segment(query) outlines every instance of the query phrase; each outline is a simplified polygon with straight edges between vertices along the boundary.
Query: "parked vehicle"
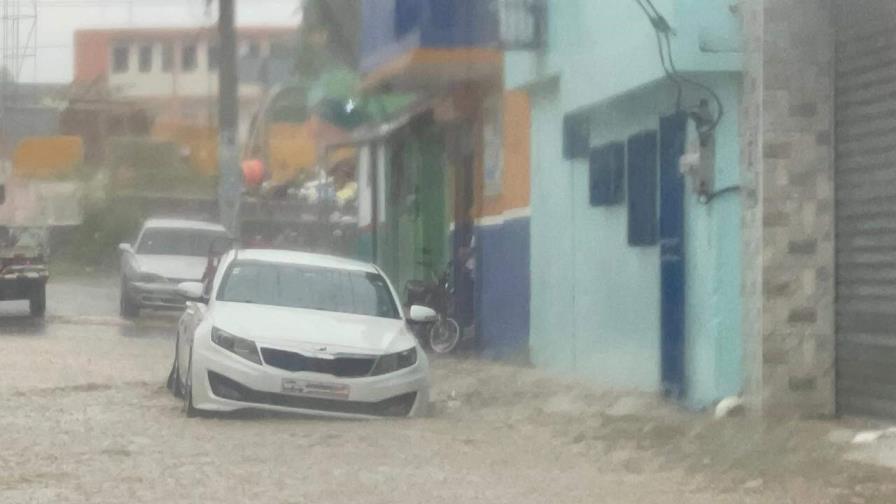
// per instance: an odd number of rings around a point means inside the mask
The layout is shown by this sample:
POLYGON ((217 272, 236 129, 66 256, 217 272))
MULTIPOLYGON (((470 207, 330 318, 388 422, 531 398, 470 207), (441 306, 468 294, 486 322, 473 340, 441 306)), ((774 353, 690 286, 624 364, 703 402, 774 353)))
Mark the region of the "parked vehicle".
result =
MULTIPOLYGON (((185 413, 190 416, 202 411, 228 411, 251 408, 345 417, 418 416, 426 411, 429 401, 430 377, 428 359, 407 327, 394 289, 379 269, 370 264, 328 256, 280 250, 233 250, 224 255, 213 278, 208 283, 183 282, 178 290, 189 302, 180 322, 168 387, 183 399, 185 413)), ((420 322, 438 317, 429 307, 413 306, 409 317, 420 322)))
POLYGON ((449 353, 454 350, 460 340, 461 332, 459 325, 454 317, 454 311, 453 290, 450 283, 451 273, 451 263, 438 275, 433 274, 430 281, 411 280, 406 283, 406 306, 420 305, 428 307, 435 311, 437 316, 434 320, 416 324, 412 324, 416 335, 435 352, 440 354, 449 353))
POLYGON ((44 317, 46 309, 46 286, 49 276, 47 265, 49 236, 48 222, 43 211, 45 207, 38 205, 36 209, 32 206, 30 212, 16 206, 14 201, 7 201, 7 175, 10 167, 0 161, 0 301, 28 300, 30 313, 33 317, 44 317))
POLYGON ((47 256, 47 229, 36 227, 14 227, 0 226, 0 301, 28 300, 31 315, 35 317, 43 317, 46 310, 46 286, 49 276, 46 260, 47 256))
POLYGON ((124 243, 119 246, 122 254, 121 267, 120 314, 127 318, 137 317, 143 308, 183 310, 186 300, 178 294, 177 285, 185 281, 201 281, 206 270, 210 251, 218 248, 222 252, 230 248, 232 240, 226 229, 217 224, 188 220, 162 219, 146 220, 134 244, 124 243))

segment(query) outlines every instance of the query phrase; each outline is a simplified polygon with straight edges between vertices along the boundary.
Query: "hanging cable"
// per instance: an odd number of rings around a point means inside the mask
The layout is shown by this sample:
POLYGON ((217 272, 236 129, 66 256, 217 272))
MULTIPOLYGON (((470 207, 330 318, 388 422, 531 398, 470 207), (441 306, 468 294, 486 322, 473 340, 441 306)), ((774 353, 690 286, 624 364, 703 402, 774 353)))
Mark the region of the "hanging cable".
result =
POLYGON ((666 57, 663 48, 662 38, 659 31, 655 30, 655 34, 659 53, 664 72, 669 80, 671 80, 676 86, 676 110, 682 110, 683 86, 682 82, 679 78, 674 70, 674 65, 670 57, 671 69, 667 66, 666 57))
POLYGON ((682 81, 702 89, 708 93, 716 103, 718 111, 711 124, 707 127, 707 131, 713 131, 721 120, 724 114, 724 105, 721 99, 715 91, 711 87, 700 82, 681 75, 676 68, 672 59, 672 52, 669 32, 665 32, 664 37, 669 56, 669 60, 672 72, 675 75, 682 81))
POLYGON ((728 193, 735 193, 741 190, 741 185, 732 185, 714 191, 708 194, 702 195, 700 198, 700 202, 703 204, 708 204, 718 197, 728 193))
POLYGON ((648 10, 647 6, 640 0, 634 0, 641 9, 650 22, 654 30, 657 43, 657 48, 662 68, 667 78, 675 84, 677 89, 676 106, 676 110, 680 110, 683 92, 682 82, 678 79, 667 63, 666 56, 663 45, 661 33, 664 28, 671 29, 662 17, 657 17, 648 10))
POLYGON ((693 79, 684 76, 679 72, 675 65, 672 51, 671 40, 674 31, 666 19, 655 6, 651 0, 634 0, 647 17, 655 32, 661 64, 668 79, 676 85, 677 90, 676 109, 681 110, 683 82, 694 86, 708 93, 716 104, 717 112, 707 125, 701 127, 702 133, 712 132, 718 125, 724 115, 724 104, 716 92, 710 87, 693 79))

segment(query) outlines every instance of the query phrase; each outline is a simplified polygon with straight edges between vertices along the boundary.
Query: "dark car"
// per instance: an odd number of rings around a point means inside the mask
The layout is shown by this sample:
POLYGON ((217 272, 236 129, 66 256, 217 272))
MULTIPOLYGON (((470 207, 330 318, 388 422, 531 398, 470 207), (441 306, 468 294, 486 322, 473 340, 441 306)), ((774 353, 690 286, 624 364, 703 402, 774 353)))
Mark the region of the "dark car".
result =
POLYGON ((46 260, 47 254, 47 232, 44 228, 30 227, 12 227, 0 226, 0 301, 28 300, 32 317, 42 317, 46 310, 46 286, 49 276, 46 260))

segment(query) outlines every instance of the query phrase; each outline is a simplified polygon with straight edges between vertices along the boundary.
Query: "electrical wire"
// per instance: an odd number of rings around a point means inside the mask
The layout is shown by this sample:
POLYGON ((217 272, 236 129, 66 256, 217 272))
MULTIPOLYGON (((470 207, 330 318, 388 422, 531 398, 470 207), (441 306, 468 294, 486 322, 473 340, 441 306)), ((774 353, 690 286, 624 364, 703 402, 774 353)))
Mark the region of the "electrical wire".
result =
MULTIPOLYGON (((650 22, 654 30, 657 43, 657 48, 663 70, 666 77, 674 83, 677 89, 676 104, 676 110, 680 110, 681 106, 683 91, 683 87, 682 83, 668 65, 666 59, 666 55, 663 46, 661 34, 662 30, 660 26, 661 22, 645 5, 641 0, 634 0, 641 9, 650 22)), ((664 24, 668 29, 668 23, 664 24)))
POLYGON ((701 199, 701 203, 706 204, 710 203, 716 198, 725 194, 738 192, 742 189, 740 185, 732 185, 717 190, 705 195, 701 199))
POLYGON ((707 127, 707 131, 711 131, 715 129, 723 117, 725 111, 723 102, 716 92, 711 87, 693 79, 691 79, 680 74, 675 66, 671 56, 672 53, 670 37, 668 32, 664 32, 664 36, 669 57, 670 64, 673 74, 677 76, 681 81, 702 89, 708 93, 717 104, 718 112, 712 123, 707 127))
POLYGON ((684 83, 694 86, 708 93, 716 104, 718 110, 716 115, 704 131, 711 132, 717 127, 724 115, 725 111, 723 102, 716 92, 710 87, 695 80, 682 75, 675 66, 671 43, 671 35, 675 33, 665 18, 655 6, 651 0, 634 0, 648 19, 655 33, 661 64, 667 78, 675 84, 677 89, 676 109, 681 110, 681 103, 684 83))
POLYGON ((682 82, 674 69, 674 63, 669 57, 669 65, 668 67, 663 47, 662 37, 659 30, 655 30, 655 36, 662 66, 665 74, 676 86, 677 90, 676 103, 676 110, 682 110, 683 86, 682 82))
POLYGON ((644 0, 646 3, 650 8, 653 14, 653 17, 657 19, 663 19, 664 21, 664 18, 660 12, 655 6, 652 1, 653 0, 644 0))

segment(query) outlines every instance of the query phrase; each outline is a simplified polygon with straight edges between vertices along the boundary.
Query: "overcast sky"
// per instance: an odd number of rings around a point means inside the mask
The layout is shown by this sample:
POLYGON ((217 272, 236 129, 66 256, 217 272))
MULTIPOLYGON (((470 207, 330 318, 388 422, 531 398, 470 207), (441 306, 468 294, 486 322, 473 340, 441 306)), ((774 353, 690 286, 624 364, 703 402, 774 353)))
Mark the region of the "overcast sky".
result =
MULTIPOLYGON (((7 0, 11 3, 18 1, 23 14, 31 12, 32 1, 36 1, 38 11, 37 20, 37 61, 29 59, 23 66, 20 81, 59 82, 69 82, 72 76, 73 58, 73 34, 76 29, 100 27, 193 26, 213 23, 216 15, 213 7, 211 12, 206 10, 206 0, 7 0)), ((241 25, 296 25, 300 19, 297 13, 298 0, 237 0, 237 22, 241 25)), ((30 21, 22 21, 21 31, 23 42, 30 21)))

